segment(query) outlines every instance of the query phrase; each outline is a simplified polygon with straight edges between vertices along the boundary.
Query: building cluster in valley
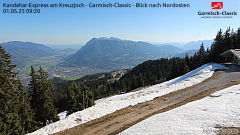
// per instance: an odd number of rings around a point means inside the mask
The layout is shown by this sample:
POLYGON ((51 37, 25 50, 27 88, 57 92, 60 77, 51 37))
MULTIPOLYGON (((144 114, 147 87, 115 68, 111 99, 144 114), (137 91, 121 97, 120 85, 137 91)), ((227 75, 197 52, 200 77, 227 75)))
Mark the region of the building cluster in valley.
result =
MULTIPOLYGON (((54 66, 56 67, 50 67, 42 68, 47 71, 50 76, 49 78, 58 77, 65 78, 77 76, 82 76, 94 74, 96 73, 111 72, 112 76, 111 79, 108 79, 109 82, 114 82, 116 80, 120 79, 127 71, 127 69, 117 70, 112 71, 112 73, 110 69, 99 69, 95 68, 81 67, 60 67, 54 66)), ((29 83, 31 79, 30 75, 30 71, 29 73, 19 72, 19 75, 18 75, 25 87, 26 86, 29 84, 29 83)))

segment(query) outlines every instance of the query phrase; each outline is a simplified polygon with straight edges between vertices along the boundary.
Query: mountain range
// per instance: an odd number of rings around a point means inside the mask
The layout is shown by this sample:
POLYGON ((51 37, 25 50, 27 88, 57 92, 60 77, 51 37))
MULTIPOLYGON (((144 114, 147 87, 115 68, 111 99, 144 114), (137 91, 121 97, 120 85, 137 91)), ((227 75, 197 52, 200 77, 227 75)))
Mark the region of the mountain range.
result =
POLYGON ((119 68, 126 68, 134 66, 144 61, 151 59, 158 59, 164 57, 169 57, 181 52, 183 52, 183 50, 177 47, 173 46, 161 46, 159 47, 146 42, 140 42, 142 41, 137 42, 128 40, 123 40, 116 38, 94 38, 89 41, 80 49, 74 54, 70 56, 63 62, 58 65, 61 66, 84 66, 102 68, 110 68, 114 69, 119 68))
POLYGON ((153 45, 158 46, 167 46, 165 45, 169 46, 169 45, 178 47, 179 48, 186 51, 197 50, 199 49, 201 44, 203 43, 205 48, 206 49, 210 47, 214 40, 212 39, 210 40, 204 40, 192 41, 187 43, 183 43, 179 42, 180 43, 176 42, 162 43, 152 43, 153 45))
POLYGON ((52 56, 52 55, 56 55, 57 51, 51 48, 44 45, 30 42, 12 41, 11 42, 7 42, 3 43, 0 44, 6 51, 12 55, 11 60, 12 58, 13 63, 18 65, 19 66, 23 66, 25 65, 33 60, 43 57, 52 56))
POLYGON ((17 64, 17 67, 22 67, 26 66, 33 65, 34 61, 40 58, 47 57, 51 57, 52 60, 57 59, 62 59, 68 55, 74 53, 72 52, 76 52, 75 49, 66 48, 60 49, 61 48, 55 49, 54 49, 45 45, 36 43, 29 42, 15 41, 9 41, 11 42, 0 43, 0 44, 6 51, 12 55, 11 59, 13 63, 13 64, 17 64), (56 56, 57 57, 52 57, 52 56, 56 56))
POLYGON ((205 48, 205 49, 210 48, 210 47, 214 40, 213 39, 211 40, 206 40, 192 41, 180 47, 182 49, 187 51, 197 49, 199 49, 201 44, 203 43, 205 48))
MULTIPOLYGON (((187 52, 191 57, 203 42, 205 47, 206 48, 210 46, 213 40, 207 40, 193 41, 186 44, 181 47, 177 47, 173 45, 167 44, 162 44, 154 45, 150 43, 146 42, 139 41, 137 42, 129 40, 122 40, 118 38, 110 37, 112 38, 101 37, 103 38, 94 38, 89 41, 82 47, 82 45, 78 45, 80 49, 77 52, 73 49, 59 49, 63 47, 61 45, 60 48, 53 46, 49 47, 45 45, 36 43, 28 42, 15 41, 0 43, 7 52, 11 53, 13 63, 18 65, 18 67, 25 66, 31 64, 35 60, 44 57, 53 56, 61 54, 62 59, 58 66, 69 67, 81 67, 104 68, 112 69, 127 68, 135 66, 138 64, 151 59, 168 58, 176 56, 179 57, 184 57, 187 52), (56 48, 54 49, 50 47, 56 48), (76 53, 72 53, 75 51, 76 53)), ((65 48, 68 46, 63 46, 65 48)), ((77 47, 76 45, 73 47, 77 47)))

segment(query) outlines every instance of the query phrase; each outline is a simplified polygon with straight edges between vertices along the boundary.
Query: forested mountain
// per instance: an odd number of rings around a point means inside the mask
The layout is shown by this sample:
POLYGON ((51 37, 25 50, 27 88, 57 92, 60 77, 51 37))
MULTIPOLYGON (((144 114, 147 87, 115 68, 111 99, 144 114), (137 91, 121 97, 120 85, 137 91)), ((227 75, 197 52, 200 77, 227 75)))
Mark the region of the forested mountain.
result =
POLYGON ((41 57, 45 57, 55 55, 57 54, 57 51, 48 47, 44 45, 30 42, 13 41, 9 42, 1 43, 2 47, 9 53, 11 53, 12 57, 11 57, 14 64, 16 64, 19 66, 23 66, 27 64, 27 63, 32 61, 33 60, 37 59, 41 57))
POLYGON ((153 45, 145 42, 137 42, 126 40, 122 40, 115 38, 93 38, 84 46, 74 54, 73 55, 68 57, 64 62, 59 64, 61 66, 84 66, 104 68, 109 68, 113 69, 120 68, 125 68, 134 66, 146 60, 153 59, 155 59, 165 57, 169 57, 169 55, 172 55, 182 51, 181 49, 176 49, 176 47, 169 46, 165 46, 159 47, 153 45))

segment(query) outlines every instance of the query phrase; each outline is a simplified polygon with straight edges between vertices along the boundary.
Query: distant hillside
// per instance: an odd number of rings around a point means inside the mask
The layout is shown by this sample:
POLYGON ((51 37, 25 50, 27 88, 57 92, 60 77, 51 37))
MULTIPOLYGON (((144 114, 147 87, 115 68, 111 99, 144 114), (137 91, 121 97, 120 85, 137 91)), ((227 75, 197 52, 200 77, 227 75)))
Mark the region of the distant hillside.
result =
POLYGON ((109 68, 113 69, 122 68, 126 68, 134 66, 144 61, 151 59, 156 59, 164 57, 168 57, 170 55, 174 55, 182 51, 181 49, 177 49, 177 47, 170 46, 166 46, 158 47, 148 43, 144 42, 137 42, 126 40, 122 40, 115 38, 93 38, 84 46, 74 54, 70 56, 63 62, 58 65, 63 66, 84 66, 104 68, 109 68))
POLYGON ((181 47, 181 49, 186 50, 190 50, 199 49, 200 45, 203 43, 206 50, 209 46, 210 47, 214 40, 213 39, 211 40, 206 40, 192 41, 188 43, 181 47))
POLYGON ((169 53, 170 55, 173 54, 184 52, 184 50, 178 47, 171 45, 161 45, 163 46, 158 46, 160 49, 165 51, 169 53), (170 52, 175 52, 173 53, 170 52))
POLYGON ((0 45, 2 45, 9 54, 10 52, 12 56, 11 58, 14 64, 16 64, 21 67, 22 66, 23 66, 27 63, 35 59, 37 59, 41 57, 45 57, 54 55, 58 52, 57 51, 48 47, 44 45, 30 42, 12 41, 10 42, 0 43, 0 45))
POLYGON ((182 58, 186 56, 187 53, 188 55, 189 56, 193 56, 195 52, 199 51, 197 49, 193 49, 193 50, 186 51, 175 55, 174 57, 178 57, 182 58))

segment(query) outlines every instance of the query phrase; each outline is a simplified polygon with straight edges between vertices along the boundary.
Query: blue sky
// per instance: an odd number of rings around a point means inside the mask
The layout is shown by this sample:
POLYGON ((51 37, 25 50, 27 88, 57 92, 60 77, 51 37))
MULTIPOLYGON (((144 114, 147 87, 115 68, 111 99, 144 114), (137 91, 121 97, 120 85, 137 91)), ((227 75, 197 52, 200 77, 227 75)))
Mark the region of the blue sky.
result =
POLYGON ((221 28, 225 31, 229 26, 235 30, 240 26, 240 0, 222 0, 219 2, 223 2, 223 9, 219 10, 215 10, 211 9, 211 3, 216 1, 204 0, 123 0, 0 0, 0 42, 15 41, 27 41, 45 44, 84 44, 93 37, 114 37, 131 40, 138 41, 165 42, 184 42, 209 39, 213 39, 220 28, 221 28), (139 2, 148 4, 155 3, 166 3, 170 4, 175 3, 181 3, 190 4, 190 8, 138 8, 134 7, 130 8, 91 8, 87 7, 81 8, 40 8, 41 13, 37 14, 3 14, 3 3, 16 3, 44 3, 48 4, 57 3, 84 3, 85 5, 91 3, 130 3, 134 5, 139 2), (230 12, 235 11, 239 14, 231 18, 202 18, 198 15, 198 11, 206 12, 215 11, 226 11, 230 12))

